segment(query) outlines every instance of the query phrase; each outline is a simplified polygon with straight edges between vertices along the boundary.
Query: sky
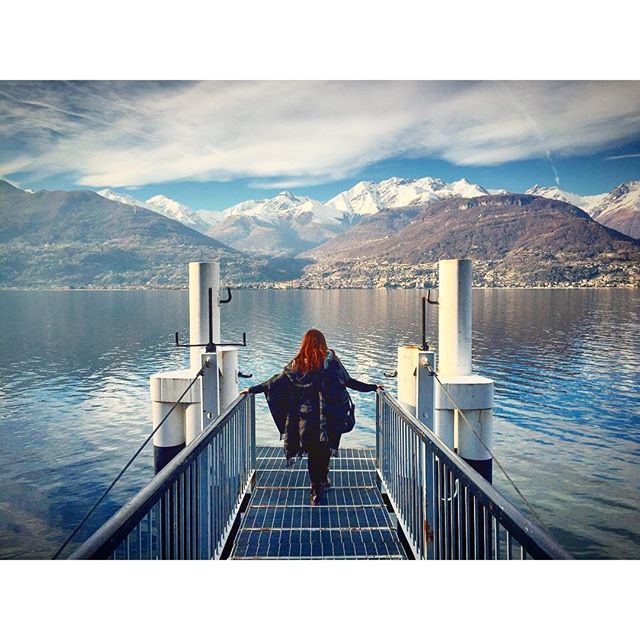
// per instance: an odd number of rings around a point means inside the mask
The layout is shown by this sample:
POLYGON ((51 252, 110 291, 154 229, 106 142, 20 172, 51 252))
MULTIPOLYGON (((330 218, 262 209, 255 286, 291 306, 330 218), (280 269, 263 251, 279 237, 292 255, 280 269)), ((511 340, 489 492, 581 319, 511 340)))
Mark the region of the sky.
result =
POLYGON ((160 192, 195 209, 219 210, 247 199, 268 198, 283 190, 325 201, 362 180, 379 181, 393 176, 412 178, 430 176, 450 181, 465 178, 489 188, 524 191, 537 183, 584 195, 607 192, 622 182, 640 178, 640 81, 387 81, 0 81, 0 176, 23 188, 46 189, 111 188, 144 200, 160 192))

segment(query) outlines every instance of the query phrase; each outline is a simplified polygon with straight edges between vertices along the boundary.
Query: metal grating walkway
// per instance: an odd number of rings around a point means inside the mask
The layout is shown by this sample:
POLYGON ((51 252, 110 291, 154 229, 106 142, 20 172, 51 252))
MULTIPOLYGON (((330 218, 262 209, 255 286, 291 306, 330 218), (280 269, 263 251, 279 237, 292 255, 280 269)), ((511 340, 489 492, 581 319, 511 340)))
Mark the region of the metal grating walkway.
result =
POLYGON ((281 447, 257 447, 256 482, 231 553, 231 559, 407 559, 398 535, 395 518, 387 510, 377 485, 373 449, 342 449, 338 457, 331 460, 330 479, 333 487, 323 494, 321 506, 309 506, 309 479, 305 460, 300 461, 291 469, 286 469, 281 447))

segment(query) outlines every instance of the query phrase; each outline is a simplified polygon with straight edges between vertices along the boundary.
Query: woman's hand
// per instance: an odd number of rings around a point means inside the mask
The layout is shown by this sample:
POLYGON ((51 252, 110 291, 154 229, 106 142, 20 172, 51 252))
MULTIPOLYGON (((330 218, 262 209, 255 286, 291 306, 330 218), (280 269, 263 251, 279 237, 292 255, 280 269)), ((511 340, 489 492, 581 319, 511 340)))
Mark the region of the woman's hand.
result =
POLYGON ((239 393, 239 395, 245 395, 249 393, 249 389, 248 388, 241 390, 239 393))
POLYGON ((385 386, 377 384, 379 385, 376 385, 378 391, 379 390, 384 391, 384 387, 385 386))

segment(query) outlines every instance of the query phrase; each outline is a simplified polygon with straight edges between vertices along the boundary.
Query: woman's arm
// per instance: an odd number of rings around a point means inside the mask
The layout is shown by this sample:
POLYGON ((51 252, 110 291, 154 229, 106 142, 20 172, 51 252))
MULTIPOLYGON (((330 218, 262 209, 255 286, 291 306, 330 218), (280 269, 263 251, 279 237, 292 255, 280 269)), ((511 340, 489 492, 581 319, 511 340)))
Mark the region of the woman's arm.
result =
POLYGON ((264 382, 259 384, 240 391, 240 394, 248 394, 246 393, 254 394, 263 393, 266 389, 266 382, 265 384, 264 382))
POLYGON ((348 377, 344 385, 351 389, 362 392, 369 392, 378 390, 379 385, 374 384, 370 384, 348 377))
POLYGON ((384 388, 380 385, 374 384, 369 384, 358 380, 351 377, 342 363, 336 356, 337 361, 341 370, 345 386, 351 389, 362 392, 368 392, 375 391, 379 388, 384 388))

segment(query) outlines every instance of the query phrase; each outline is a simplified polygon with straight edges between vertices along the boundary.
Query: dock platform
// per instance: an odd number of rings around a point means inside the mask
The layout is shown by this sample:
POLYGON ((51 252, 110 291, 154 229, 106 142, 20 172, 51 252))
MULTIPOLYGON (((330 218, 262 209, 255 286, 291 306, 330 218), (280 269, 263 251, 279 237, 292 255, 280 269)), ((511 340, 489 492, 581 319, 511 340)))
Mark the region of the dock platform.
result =
POLYGON ((281 447, 258 447, 256 451, 256 476, 254 486, 231 552, 230 559, 407 559, 407 554, 400 539, 395 515, 387 509, 378 485, 374 449, 341 449, 338 457, 332 458, 329 477, 332 487, 323 494, 321 504, 316 506, 309 505, 310 483, 305 458, 287 470, 281 447))

